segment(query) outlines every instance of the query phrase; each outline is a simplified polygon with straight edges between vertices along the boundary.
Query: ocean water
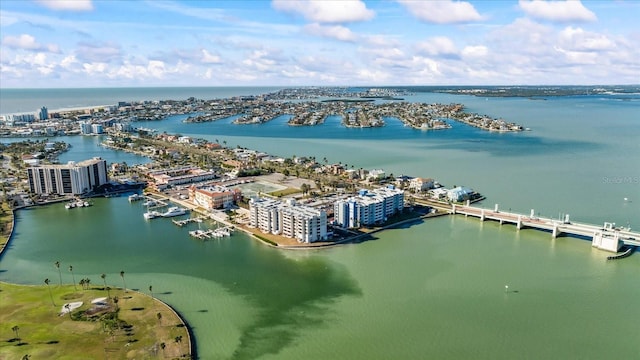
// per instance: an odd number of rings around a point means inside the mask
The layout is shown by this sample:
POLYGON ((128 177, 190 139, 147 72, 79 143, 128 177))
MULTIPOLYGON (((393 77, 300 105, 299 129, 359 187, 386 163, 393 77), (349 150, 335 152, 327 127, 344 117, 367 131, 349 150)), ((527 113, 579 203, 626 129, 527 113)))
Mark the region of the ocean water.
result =
MULTIPOLYGON (((120 285, 119 271, 125 270, 128 286, 144 290, 152 284, 156 295, 176 308, 193 327, 200 359, 375 359, 402 358, 406 359, 629 358, 640 357, 640 345, 627 336, 638 331, 640 255, 613 262, 606 260, 607 253, 592 248, 589 241, 568 237, 551 238, 549 233, 460 217, 442 217, 379 233, 372 241, 322 250, 284 251, 266 247, 237 232, 230 238, 206 242, 191 239, 185 230, 164 219, 143 221, 141 204, 131 204, 124 198, 98 199, 93 207, 66 211, 60 204, 20 211, 15 236, 0 262, 0 280, 38 284, 46 277, 57 278, 54 261, 73 266, 77 278, 87 276, 95 282, 103 272, 114 286, 120 285)), ((532 131, 513 134, 489 133, 458 123, 449 131, 424 132, 405 127, 389 118, 387 127, 379 129, 343 129, 335 118, 316 128, 288 127, 282 119, 262 125, 235 126, 228 120, 199 124, 184 124, 182 116, 138 125, 252 148, 283 156, 313 156, 365 168, 382 168, 389 173, 434 177, 446 185, 468 185, 489 197, 482 205, 528 212, 532 208, 546 217, 569 213, 572 220, 595 223, 611 221, 640 228, 640 128, 638 99, 623 101, 604 96, 580 96, 542 100, 476 97, 418 93, 412 101, 462 102, 469 110, 518 122, 532 131)), ((83 139, 63 156, 69 160, 80 160, 90 154, 108 152, 90 139, 83 139)))
POLYGON ((114 105, 121 101, 125 102, 151 100, 185 100, 191 97, 203 99, 214 99, 246 95, 254 95, 272 92, 280 89, 275 87, 151 87, 149 88, 87 88, 51 89, 12 89, 0 88, 0 114, 25 113, 38 112, 40 108, 44 106, 51 110, 107 105, 114 105))

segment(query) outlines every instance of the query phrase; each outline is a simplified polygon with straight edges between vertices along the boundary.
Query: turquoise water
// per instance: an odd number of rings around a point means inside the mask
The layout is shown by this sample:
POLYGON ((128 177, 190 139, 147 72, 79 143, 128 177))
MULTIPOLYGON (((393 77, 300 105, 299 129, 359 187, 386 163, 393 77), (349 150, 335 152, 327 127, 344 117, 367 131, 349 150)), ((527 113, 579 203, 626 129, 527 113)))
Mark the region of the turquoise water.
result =
MULTIPOLYGON (((119 271, 125 270, 128 286, 146 290, 149 285, 192 324, 201 359, 314 359, 463 358, 486 359, 540 358, 623 359, 640 357, 640 345, 633 339, 638 330, 640 287, 636 286, 640 267, 639 254, 620 261, 606 262, 607 253, 592 248, 589 241, 563 237, 552 240, 548 233, 458 217, 439 218, 380 233, 372 241, 317 251, 284 251, 266 247, 238 233, 227 239, 205 242, 193 240, 186 233, 197 225, 180 229, 165 219, 144 222, 141 204, 130 204, 125 198, 97 199, 93 207, 67 211, 59 204, 19 212, 15 237, 0 261, 0 279, 20 283, 41 283, 45 277, 57 279, 54 261, 73 266, 76 277, 89 276, 95 284, 102 272, 113 285, 121 285, 119 271)), ((479 98, 436 94, 417 94, 417 100, 464 103, 471 110, 515 121, 533 130, 517 134, 491 134, 457 123, 451 131, 425 132, 413 130, 391 120, 384 129, 345 129, 331 121, 317 128, 289 127, 278 121, 259 126, 234 126, 225 121, 201 124, 184 124, 179 117, 142 126, 224 141, 284 156, 307 155, 366 168, 377 167, 396 174, 433 177, 448 185, 468 185, 488 196, 485 207, 499 206, 528 213, 531 207, 547 217, 569 212, 573 220, 596 223, 612 221, 638 229, 640 223, 640 155, 638 102, 603 98, 575 97, 544 100, 479 98)), ((66 156, 74 157, 75 145, 66 156)))

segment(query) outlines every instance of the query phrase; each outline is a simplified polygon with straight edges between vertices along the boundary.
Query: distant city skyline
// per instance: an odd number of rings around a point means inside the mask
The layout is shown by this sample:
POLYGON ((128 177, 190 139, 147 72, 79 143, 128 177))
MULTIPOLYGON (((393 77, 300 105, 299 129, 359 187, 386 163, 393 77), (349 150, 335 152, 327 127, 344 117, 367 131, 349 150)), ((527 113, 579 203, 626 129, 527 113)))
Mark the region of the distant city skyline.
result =
POLYGON ((288 0, 254 1, 136 1, 48 0, 28 1, 2 0, 0 4, 0 88, 199 86, 300 86, 471 85, 546 85, 640 84, 640 27, 637 23, 640 1, 515 1, 302 1, 288 0))

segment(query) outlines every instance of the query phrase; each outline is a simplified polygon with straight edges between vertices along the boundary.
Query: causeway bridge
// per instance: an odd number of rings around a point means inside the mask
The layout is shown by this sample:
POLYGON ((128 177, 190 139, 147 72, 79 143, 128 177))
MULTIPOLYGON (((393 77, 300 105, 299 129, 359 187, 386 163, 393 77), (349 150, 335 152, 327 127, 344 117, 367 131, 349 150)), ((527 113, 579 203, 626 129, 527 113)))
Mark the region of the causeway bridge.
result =
POLYGON ((614 223, 605 222, 603 226, 574 222, 570 221, 568 214, 561 220, 535 216, 534 210, 528 215, 511 212, 500 211, 497 203, 493 209, 487 209, 471 206, 468 201, 466 205, 452 204, 449 210, 452 214, 459 214, 467 216, 477 217, 482 221, 489 220, 498 221, 501 225, 505 223, 514 224, 518 230, 524 228, 529 228, 547 231, 551 232, 552 238, 555 238, 563 234, 571 236, 578 236, 592 239, 592 246, 600 249, 612 252, 617 252, 623 245, 640 246, 640 232, 632 231, 628 228, 616 227, 614 223))

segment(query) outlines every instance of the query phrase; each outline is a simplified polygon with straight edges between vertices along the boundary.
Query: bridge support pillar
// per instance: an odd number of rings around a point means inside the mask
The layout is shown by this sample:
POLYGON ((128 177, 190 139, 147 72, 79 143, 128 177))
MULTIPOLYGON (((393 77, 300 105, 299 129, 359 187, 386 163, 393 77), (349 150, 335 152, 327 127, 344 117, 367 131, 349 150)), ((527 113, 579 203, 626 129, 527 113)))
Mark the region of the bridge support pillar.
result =
POLYGON ((452 204, 452 214, 456 214, 456 204, 452 204))
POLYGON ((556 223, 554 223, 552 233, 552 238, 556 239, 559 234, 558 224, 556 223))
POLYGON ((498 213, 496 212, 499 212, 499 205, 497 204, 495 204, 494 211, 494 212, 498 213))
POLYGON ((518 215, 518 217, 516 225, 517 230, 520 230, 522 227, 522 216, 520 215, 518 215))
POLYGON ((535 210, 533 209, 531 209, 530 216, 530 218, 533 218, 531 219, 535 218, 535 210))
POLYGON ((499 221, 500 225, 503 225, 503 219, 500 219, 499 221))
POLYGON ((483 209, 481 209, 480 220, 483 221, 485 220, 485 210, 483 209))
POLYGON ((470 205, 470 200, 466 200, 466 206, 469 207, 470 205))

